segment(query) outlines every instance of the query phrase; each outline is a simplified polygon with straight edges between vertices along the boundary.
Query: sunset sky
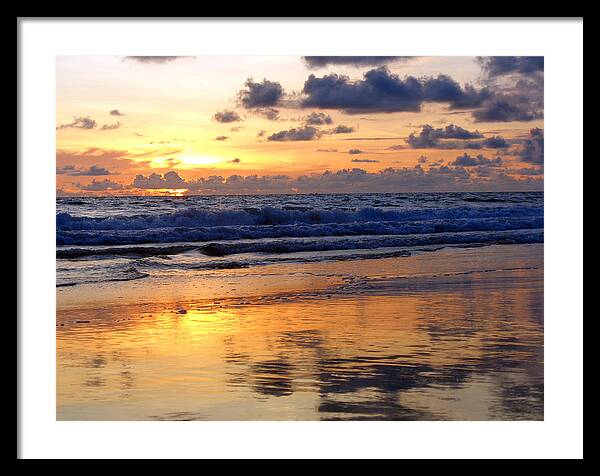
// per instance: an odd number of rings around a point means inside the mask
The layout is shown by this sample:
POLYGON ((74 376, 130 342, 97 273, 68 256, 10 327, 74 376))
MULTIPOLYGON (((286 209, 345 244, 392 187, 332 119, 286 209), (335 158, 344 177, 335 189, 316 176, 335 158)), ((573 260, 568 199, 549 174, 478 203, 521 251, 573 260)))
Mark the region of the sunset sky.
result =
POLYGON ((93 194, 184 194, 448 191, 543 190, 543 57, 345 57, 223 56, 173 57, 62 56, 57 58, 56 141, 58 196, 93 194))

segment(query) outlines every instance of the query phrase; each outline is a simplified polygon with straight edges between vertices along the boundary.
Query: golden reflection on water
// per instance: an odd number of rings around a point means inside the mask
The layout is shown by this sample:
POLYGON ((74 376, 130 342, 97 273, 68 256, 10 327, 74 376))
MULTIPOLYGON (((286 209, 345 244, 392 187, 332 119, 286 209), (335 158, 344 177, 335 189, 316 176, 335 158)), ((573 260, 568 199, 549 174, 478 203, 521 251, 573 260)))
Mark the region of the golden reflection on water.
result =
POLYGON ((183 306, 176 302, 151 309, 133 305, 99 307, 94 310, 60 310, 57 327, 57 419, 62 420, 146 420, 150 419, 263 420, 363 419, 438 420, 543 419, 543 272, 539 269, 475 273, 439 282, 433 287, 424 280, 411 280, 392 287, 406 292, 388 293, 384 282, 362 294, 350 287, 347 292, 311 296, 279 295, 269 299, 234 299, 183 306))

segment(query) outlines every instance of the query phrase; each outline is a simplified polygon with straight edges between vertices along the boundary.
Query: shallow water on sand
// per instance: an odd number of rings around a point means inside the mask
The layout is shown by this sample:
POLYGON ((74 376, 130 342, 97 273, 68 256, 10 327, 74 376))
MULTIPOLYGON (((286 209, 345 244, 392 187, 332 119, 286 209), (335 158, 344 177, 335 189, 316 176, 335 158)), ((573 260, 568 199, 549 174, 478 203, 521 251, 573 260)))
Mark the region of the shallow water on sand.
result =
POLYGON ((543 420, 543 245, 506 245, 477 249, 445 250, 416 256, 364 261, 307 264, 286 289, 284 277, 290 277, 289 268, 261 268, 261 278, 242 270, 186 276, 182 289, 164 288, 142 280, 104 289, 110 299, 89 295, 88 305, 69 305, 69 297, 76 290, 62 287, 58 292, 57 337, 57 420, 320 420, 342 419, 411 420, 543 420), (217 281, 205 296, 196 291, 212 279, 217 281), (124 299, 116 299, 109 293, 119 288, 124 299), (190 280, 201 284, 191 289, 190 280))

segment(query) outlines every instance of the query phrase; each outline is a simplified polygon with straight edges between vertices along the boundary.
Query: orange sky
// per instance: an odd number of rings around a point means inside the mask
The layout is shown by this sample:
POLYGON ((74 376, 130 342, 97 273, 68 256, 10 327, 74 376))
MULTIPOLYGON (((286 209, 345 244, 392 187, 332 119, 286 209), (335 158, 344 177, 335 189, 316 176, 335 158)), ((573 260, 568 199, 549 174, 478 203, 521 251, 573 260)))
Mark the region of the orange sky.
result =
POLYGON ((315 60, 283 56, 261 57, 246 56, 160 57, 64 56, 57 58, 57 116, 56 121, 57 191, 59 195, 105 194, 143 194, 174 193, 232 193, 353 191, 352 182, 357 184, 356 191, 473 190, 543 190, 543 59, 526 57, 490 58, 456 57, 352 57, 315 60), (241 189, 226 180, 231 175, 256 176, 258 180, 239 182, 241 189), (339 181, 323 179, 323 173, 345 171, 339 181), (196 179, 214 176, 210 185, 196 179), (314 75, 315 89, 308 87, 310 75, 314 75))

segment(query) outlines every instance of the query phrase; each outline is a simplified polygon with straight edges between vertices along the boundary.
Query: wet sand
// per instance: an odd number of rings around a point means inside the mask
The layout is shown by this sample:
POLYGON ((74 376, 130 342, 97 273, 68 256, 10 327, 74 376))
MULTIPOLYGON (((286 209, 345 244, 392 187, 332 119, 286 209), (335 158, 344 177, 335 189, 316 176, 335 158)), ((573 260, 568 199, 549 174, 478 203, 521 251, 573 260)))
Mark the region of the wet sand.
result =
POLYGON ((444 249, 405 257, 299 264, 281 264, 243 269, 178 273, 164 278, 57 288, 57 419, 62 420, 486 420, 543 420, 543 244, 444 249))

